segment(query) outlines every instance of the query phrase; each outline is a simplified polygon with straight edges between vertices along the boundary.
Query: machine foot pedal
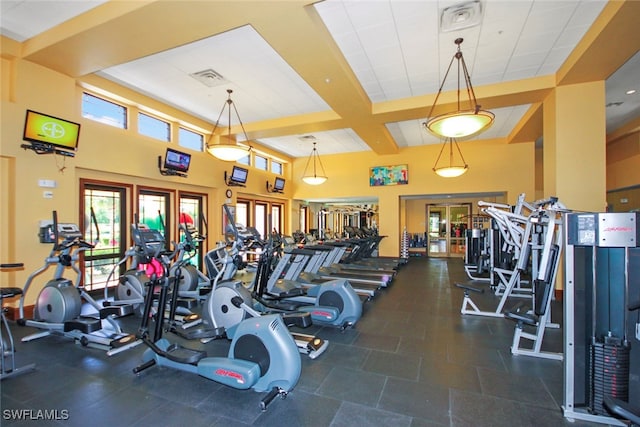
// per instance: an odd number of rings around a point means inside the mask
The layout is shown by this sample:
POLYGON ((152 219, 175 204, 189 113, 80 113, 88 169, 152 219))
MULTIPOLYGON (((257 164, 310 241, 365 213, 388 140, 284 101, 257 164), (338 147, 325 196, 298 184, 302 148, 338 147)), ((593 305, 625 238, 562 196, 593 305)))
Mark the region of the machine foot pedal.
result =
POLYGON ((132 334, 130 334, 111 341, 110 346, 113 348, 118 348, 123 347, 129 345, 137 340, 136 336, 132 334))
POLYGON ((87 317, 83 317, 71 320, 64 323, 64 332, 68 332, 72 331, 77 330, 85 334, 89 334, 98 331, 102 328, 102 322, 98 319, 87 317))
POLYGON ((173 344, 168 347, 164 354, 167 358, 175 362, 180 363, 191 364, 195 364, 202 359, 207 356, 207 353, 204 351, 195 350, 183 347, 176 344, 173 344))
POLYGON ((177 302, 177 306, 188 309, 190 310, 195 308, 198 306, 198 302, 196 298, 179 298, 177 302))
POLYGON ((121 305, 106 305, 99 311, 101 320, 112 316, 117 317, 123 317, 131 315, 134 313, 134 309, 132 305, 128 304, 121 305))

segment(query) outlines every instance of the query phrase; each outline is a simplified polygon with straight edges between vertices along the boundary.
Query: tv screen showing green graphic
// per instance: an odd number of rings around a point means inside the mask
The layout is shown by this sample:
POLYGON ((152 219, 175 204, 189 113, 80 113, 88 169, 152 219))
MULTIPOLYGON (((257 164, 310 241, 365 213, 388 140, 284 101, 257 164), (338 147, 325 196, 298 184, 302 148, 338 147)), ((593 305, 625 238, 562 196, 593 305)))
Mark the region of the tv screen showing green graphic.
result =
POLYGON ((23 138, 25 140, 37 144, 45 145, 67 150, 76 150, 79 142, 80 124, 27 109, 23 138))

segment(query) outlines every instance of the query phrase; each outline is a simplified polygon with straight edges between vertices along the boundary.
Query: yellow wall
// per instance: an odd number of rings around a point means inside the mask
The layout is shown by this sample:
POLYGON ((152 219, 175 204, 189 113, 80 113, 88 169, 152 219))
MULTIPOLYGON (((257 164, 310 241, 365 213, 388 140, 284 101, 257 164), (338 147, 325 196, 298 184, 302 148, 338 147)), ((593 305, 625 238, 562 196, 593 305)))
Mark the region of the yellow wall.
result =
POLYGON ((381 241, 380 252, 382 256, 399 256, 401 232, 405 222, 410 223, 414 220, 412 214, 407 213, 407 218, 400 218, 401 206, 399 197, 427 195, 474 193, 493 193, 504 192, 507 196, 507 202, 514 204, 519 194, 524 192, 528 195, 527 200, 533 200, 535 187, 534 166, 534 143, 507 144, 500 140, 459 142, 459 146, 469 166, 469 171, 460 177, 451 179, 439 177, 431 170, 441 147, 437 145, 432 145, 404 148, 396 155, 379 156, 369 152, 332 155, 320 155, 326 173, 329 178, 325 184, 316 187, 303 184, 299 182, 306 164, 306 159, 298 159, 293 162, 292 178, 295 183, 295 198, 301 200, 326 197, 340 198, 357 197, 377 197, 379 201, 379 223, 380 235, 389 236, 381 241), (374 166, 398 165, 407 163, 409 184, 405 185, 378 187, 369 187, 369 169, 374 166))
POLYGON ((607 145, 606 151, 607 171, 607 189, 609 191, 632 186, 640 184, 640 130, 617 140, 607 145))

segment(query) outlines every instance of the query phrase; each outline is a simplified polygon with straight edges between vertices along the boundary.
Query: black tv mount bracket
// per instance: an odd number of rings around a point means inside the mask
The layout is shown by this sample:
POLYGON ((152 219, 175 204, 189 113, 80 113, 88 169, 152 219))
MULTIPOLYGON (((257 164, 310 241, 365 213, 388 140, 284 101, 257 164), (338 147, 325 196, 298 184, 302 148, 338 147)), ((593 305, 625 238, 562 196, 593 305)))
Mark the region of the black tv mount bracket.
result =
POLYGON ((281 190, 275 189, 273 185, 272 186, 268 180, 266 182, 266 189, 268 193, 281 193, 282 195, 283 191, 281 190))
POLYGON ((162 156, 158 156, 158 168, 159 170, 161 175, 166 176, 177 176, 185 178, 187 178, 187 174, 185 173, 174 170, 167 169, 163 169, 162 166, 162 156))
POLYGON ((50 145, 42 144, 21 144, 21 148, 34 151, 37 155, 50 154, 56 154, 61 155, 67 157, 75 157, 75 153, 69 151, 58 149, 50 145))
POLYGON ((228 177, 227 171, 224 171, 224 180, 227 186, 231 187, 235 186, 236 187, 246 187, 246 185, 232 180, 228 177))

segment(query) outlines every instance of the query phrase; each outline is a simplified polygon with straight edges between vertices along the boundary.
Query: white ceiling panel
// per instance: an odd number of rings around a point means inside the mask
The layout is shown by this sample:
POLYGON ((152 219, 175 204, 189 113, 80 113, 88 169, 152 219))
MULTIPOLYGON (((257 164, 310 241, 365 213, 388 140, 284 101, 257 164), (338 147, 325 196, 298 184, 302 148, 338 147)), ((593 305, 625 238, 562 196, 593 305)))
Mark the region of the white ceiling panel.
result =
MULTIPOLYGON (((328 110, 328 106, 261 37, 251 26, 244 26, 219 35, 103 70, 99 74, 158 99, 164 100, 174 106, 191 112, 202 118, 215 123, 224 104, 227 89, 233 89, 232 98, 243 123, 328 110), (211 68, 224 77, 227 82, 219 86, 210 88, 192 78, 190 74, 211 68), (260 72, 256 73, 256 63, 260 64, 260 72)), ((220 123, 226 125, 229 120, 225 112, 220 123)), ((239 124, 234 112, 231 117, 232 125, 239 124)))
POLYGON ((70 0, 66 1, 60 0, 37 1, 31 0, 1 0, 0 5, 0 34, 21 42, 52 28, 74 17, 94 8, 108 0, 70 0))

